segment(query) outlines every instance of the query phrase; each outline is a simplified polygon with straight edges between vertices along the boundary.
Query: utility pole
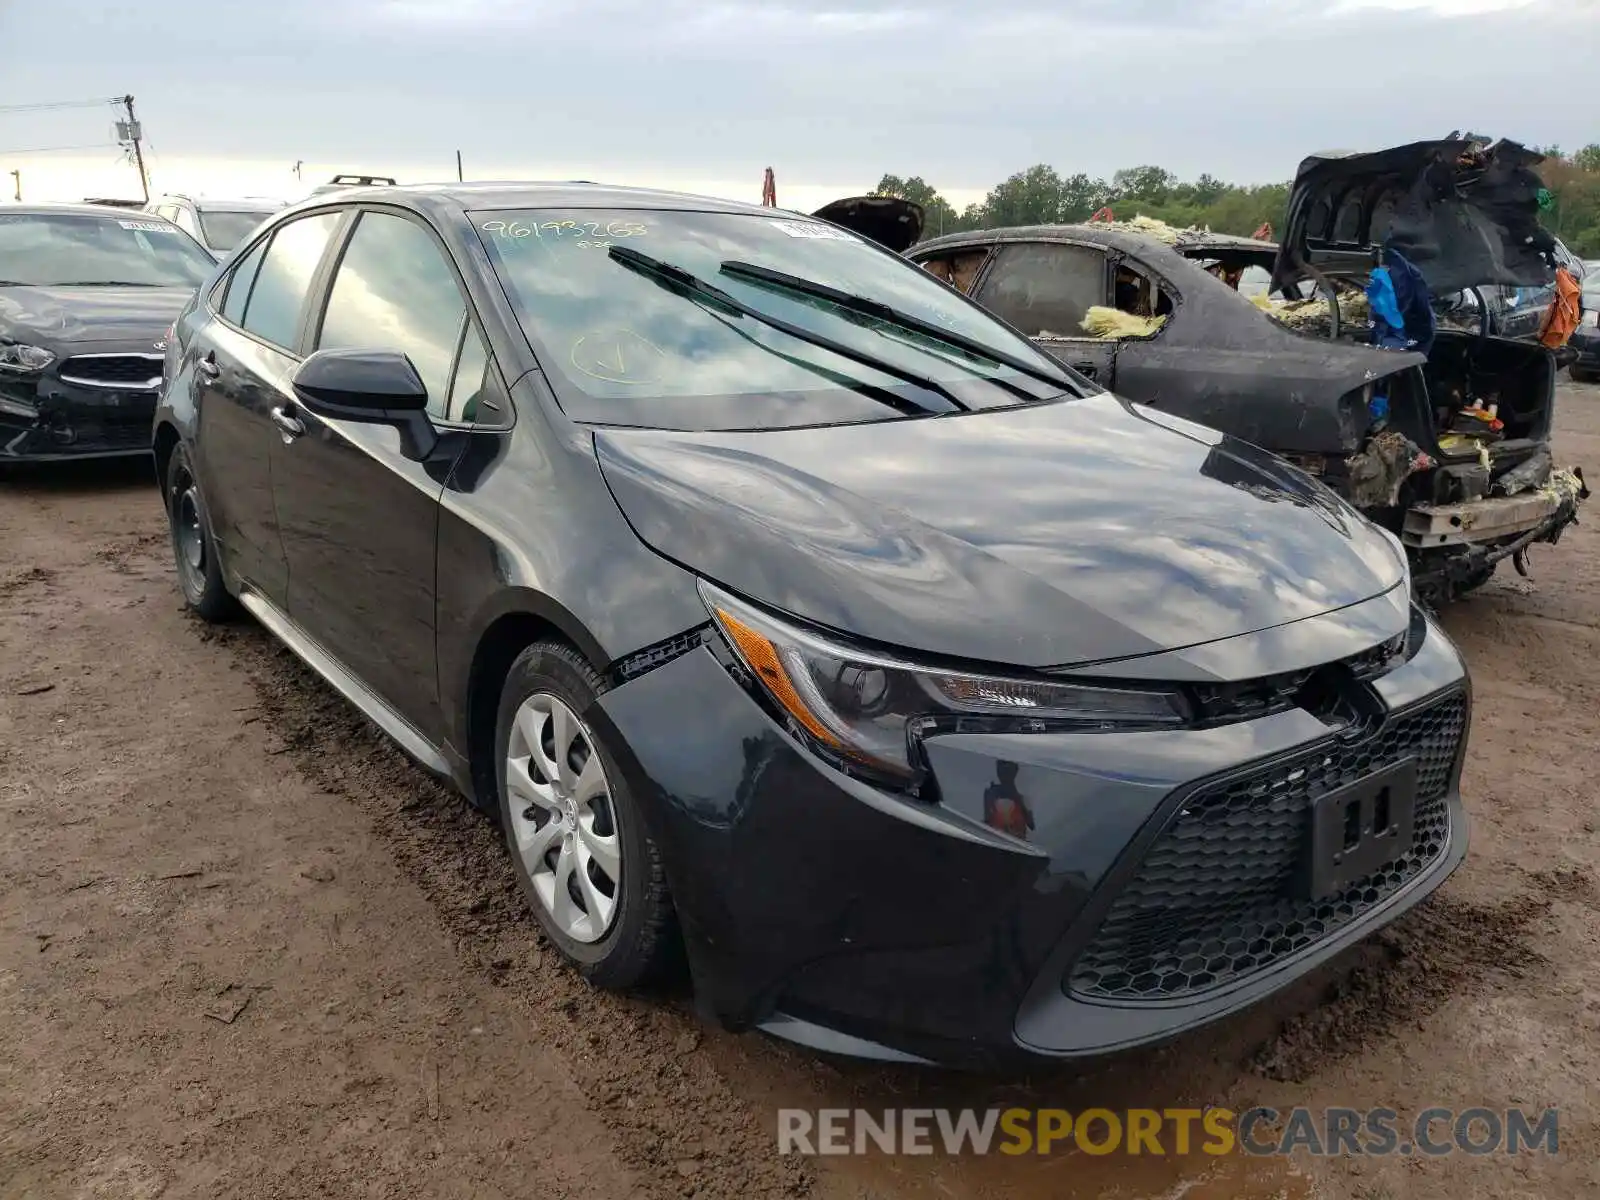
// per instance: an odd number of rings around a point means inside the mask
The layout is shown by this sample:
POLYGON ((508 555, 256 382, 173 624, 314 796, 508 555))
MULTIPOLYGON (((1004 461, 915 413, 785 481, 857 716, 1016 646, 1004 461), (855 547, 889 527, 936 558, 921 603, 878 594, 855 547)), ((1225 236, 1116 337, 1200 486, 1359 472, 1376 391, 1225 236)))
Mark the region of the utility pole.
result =
POLYGON ((15 201, 20 203, 22 199, 21 184, 21 173, 20 169, 14 169, 9 172, 13 178, 14 182, 15 201))
POLYGON ((149 184, 141 146, 142 131, 134 110, 134 97, 130 93, 120 98, 119 102, 126 110, 126 120, 117 122, 118 140, 131 145, 140 177, 144 203, 149 203, 149 184))
POLYGON ((461 151, 459 149, 455 151, 458 176, 458 181, 464 181, 464 176, 463 172, 461 151))
POLYGON ((303 160, 297 160, 294 164, 292 169, 295 174, 298 182, 302 177, 302 172, 303 160))

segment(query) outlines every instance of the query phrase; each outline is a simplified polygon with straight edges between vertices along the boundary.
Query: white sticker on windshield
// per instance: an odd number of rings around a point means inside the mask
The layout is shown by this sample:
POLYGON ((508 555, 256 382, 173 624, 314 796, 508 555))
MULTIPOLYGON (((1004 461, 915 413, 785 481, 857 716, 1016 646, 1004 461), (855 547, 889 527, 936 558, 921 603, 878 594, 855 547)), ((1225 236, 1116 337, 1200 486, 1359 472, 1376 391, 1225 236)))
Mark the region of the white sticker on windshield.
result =
POLYGON ((123 228, 136 231, 155 232, 170 232, 169 227, 162 223, 154 222, 119 220, 118 224, 123 228))
POLYGON ((853 234, 829 225, 813 222, 785 220, 774 220, 772 224, 790 236, 797 238, 808 238, 830 240, 857 240, 853 234))

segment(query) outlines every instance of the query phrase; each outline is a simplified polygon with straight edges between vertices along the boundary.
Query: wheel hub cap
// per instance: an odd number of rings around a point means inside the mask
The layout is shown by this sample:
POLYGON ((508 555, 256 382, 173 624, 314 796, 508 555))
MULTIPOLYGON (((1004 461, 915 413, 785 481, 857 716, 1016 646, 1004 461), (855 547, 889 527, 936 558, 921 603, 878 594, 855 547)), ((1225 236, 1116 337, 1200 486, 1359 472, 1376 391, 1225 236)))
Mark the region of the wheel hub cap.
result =
POLYGON ((204 567, 204 541, 200 523, 198 499, 192 486, 181 493, 178 503, 178 532, 179 548, 184 560, 190 568, 198 572, 204 567))
POLYGON ((601 940, 613 922, 620 894, 622 859, 608 779, 589 730, 565 702, 548 693, 537 693, 523 702, 514 719, 504 770, 513 840, 538 902, 561 931, 573 940, 587 943, 601 940))

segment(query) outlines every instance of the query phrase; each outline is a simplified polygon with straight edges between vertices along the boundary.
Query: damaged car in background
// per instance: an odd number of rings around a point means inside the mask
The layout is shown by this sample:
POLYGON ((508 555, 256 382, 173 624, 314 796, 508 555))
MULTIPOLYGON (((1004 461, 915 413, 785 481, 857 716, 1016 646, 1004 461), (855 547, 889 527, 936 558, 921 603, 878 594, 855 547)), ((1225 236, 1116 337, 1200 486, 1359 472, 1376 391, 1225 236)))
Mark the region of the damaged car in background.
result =
POLYGON ((151 425, 162 380, 168 328, 216 263, 202 246, 174 224, 154 215, 92 206, 12 206, 0 213, 0 463, 150 454, 151 425))
POLYGON ((910 259, 1014 325, 1059 360, 1129 400, 1198 422, 1268 449, 1331 487, 1405 544, 1418 598, 1434 606, 1481 586, 1508 557, 1524 570, 1529 547, 1557 541, 1589 494, 1580 470, 1555 467, 1550 442, 1558 362, 1546 345, 1448 328, 1435 319, 1431 298, 1489 286, 1547 288, 1555 280, 1555 239, 1539 225, 1538 155, 1514 143, 1451 137, 1373 153, 1310 157, 1298 168, 1282 244, 1173 228, 1151 219, 960 233, 915 244, 910 259), (1270 281, 1249 298, 1239 288, 1248 273, 1270 281))

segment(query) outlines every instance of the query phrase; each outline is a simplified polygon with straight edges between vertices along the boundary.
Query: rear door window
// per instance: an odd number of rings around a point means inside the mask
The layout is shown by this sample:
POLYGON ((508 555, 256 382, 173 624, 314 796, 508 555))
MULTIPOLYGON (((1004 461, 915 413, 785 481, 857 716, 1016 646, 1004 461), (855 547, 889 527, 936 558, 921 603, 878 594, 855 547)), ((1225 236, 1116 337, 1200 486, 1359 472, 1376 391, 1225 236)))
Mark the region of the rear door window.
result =
POLYGON ((305 302, 312 280, 329 240, 343 216, 342 212, 333 211, 300 218, 279 227, 273 235, 256 274, 241 324, 245 330, 274 345, 291 351, 297 346, 305 302))
POLYGON ((1107 262, 1104 252, 1090 247, 1038 243, 1004 245, 986 276, 976 300, 1033 338, 1080 338, 1086 336, 1081 326, 1089 308, 1107 303, 1107 262))

